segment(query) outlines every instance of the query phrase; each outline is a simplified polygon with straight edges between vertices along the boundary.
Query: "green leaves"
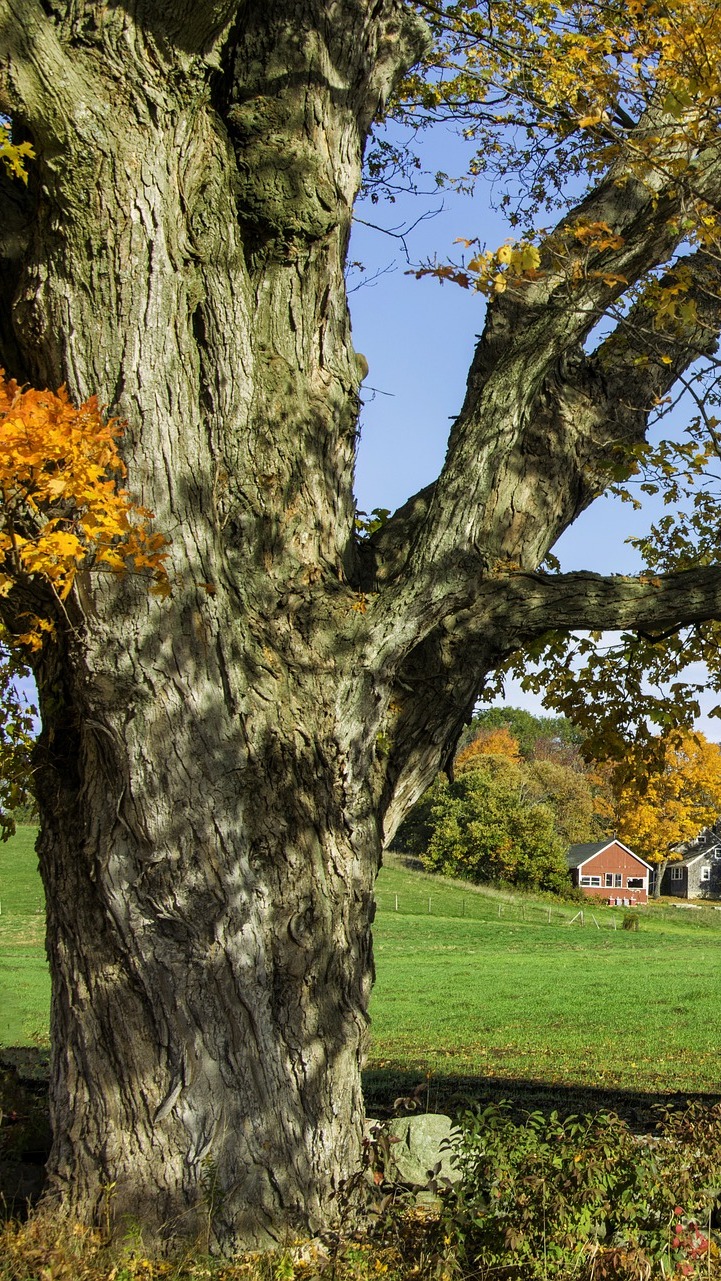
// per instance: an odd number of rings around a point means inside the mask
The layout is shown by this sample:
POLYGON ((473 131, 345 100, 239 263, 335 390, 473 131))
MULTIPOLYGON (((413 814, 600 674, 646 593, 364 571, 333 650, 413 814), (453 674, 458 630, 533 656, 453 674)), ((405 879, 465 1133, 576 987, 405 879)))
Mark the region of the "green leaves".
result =
POLYGON ((708 1236, 703 1236, 721 1177, 721 1109, 693 1103, 681 1114, 661 1113, 654 1143, 642 1142, 615 1113, 565 1117, 532 1112, 520 1124, 512 1120, 503 1104, 469 1111, 462 1117, 458 1134, 464 1178, 443 1197, 442 1230, 449 1236, 464 1273, 472 1270, 481 1277, 499 1274, 584 1280, 595 1276, 638 1279, 652 1275, 706 1276, 710 1261, 708 1236))
POLYGON ((428 819, 430 838, 422 862, 431 870, 477 882, 504 881, 523 887, 563 891, 569 889, 564 844, 557 832, 552 808, 541 799, 531 799, 525 794, 525 771, 508 759, 488 757, 463 773, 453 782, 439 786, 428 819))

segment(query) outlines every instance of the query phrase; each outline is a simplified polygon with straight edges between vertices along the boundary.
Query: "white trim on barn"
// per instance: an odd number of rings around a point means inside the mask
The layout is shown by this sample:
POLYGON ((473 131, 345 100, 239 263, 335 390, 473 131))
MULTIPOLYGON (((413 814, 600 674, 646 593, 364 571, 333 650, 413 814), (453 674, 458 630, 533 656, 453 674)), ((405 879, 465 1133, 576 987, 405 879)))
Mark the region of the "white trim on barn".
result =
POLYGON ((581 862, 575 865, 579 872, 579 880, 581 868, 588 862, 598 857, 606 851, 611 845, 616 845, 623 849, 627 854, 647 868, 650 873, 653 869, 652 865, 647 862, 616 838, 611 838, 608 842, 581 862))

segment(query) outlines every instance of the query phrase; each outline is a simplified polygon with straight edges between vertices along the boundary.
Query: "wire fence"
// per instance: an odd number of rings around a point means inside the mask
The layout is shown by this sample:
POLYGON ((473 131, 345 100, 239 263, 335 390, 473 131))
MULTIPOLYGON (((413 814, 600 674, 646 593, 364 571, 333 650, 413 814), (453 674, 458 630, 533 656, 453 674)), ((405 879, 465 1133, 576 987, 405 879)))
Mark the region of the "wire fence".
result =
POLYGON ((376 894, 376 906, 379 913, 395 913, 408 916, 433 916, 483 922, 524 922, 540 925, 564 925, 595 929, 618 929, 623 921, 623 913, 603 909, 594 911, 584 906, 547 904, 507 898, 490 899, 483 895, 458 895, 442 891, 429 894, 413 890, 397 892, 379 889, 376 894))

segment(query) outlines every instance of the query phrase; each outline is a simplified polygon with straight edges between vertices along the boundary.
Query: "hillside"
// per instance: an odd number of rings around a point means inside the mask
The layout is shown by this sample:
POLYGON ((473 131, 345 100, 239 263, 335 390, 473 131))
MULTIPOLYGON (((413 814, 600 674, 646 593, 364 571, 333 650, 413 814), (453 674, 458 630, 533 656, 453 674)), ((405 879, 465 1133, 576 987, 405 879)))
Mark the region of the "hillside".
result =
POLYGON ((379 877, 375 929, 377 982, 372 1001, 371 1067, 376 1070, 430 1072, 435 1076, 479 1077, 655 1095, 680 1091, 721 1092, 721 1071, 717 1049, 721 1033, 721 914, 710 907, 695 912, 651 904, 642 911, 639 932, 622 930, 623 911, 587 904, 581 925, 578 906, 465 885, 413 871, 392 858, 379 877))

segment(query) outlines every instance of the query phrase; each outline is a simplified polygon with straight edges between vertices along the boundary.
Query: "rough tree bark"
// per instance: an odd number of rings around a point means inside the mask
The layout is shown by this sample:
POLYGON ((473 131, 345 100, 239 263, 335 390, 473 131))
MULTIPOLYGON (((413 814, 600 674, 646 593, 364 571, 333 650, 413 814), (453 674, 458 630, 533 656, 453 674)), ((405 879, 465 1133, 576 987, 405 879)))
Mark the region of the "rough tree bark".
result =
MULTIPOLYGON (((77 399, 96 391, 129 425, 124 446, 131 490, 172 538, 172 599, 158 602, 136 581, 86 577, 37 665, 44 726, 39 756, 42 827, 39 851, 48 904, 48 949, 53 977, 50 1193, 72 1214, 91 1220, 107 1200, 113 1216, 173 1234, 205 1233, 222 1250, 314 1230, 334 1216, 333 1195, 358 1163, 363 1112, 360 1084, 372 975, 373 886, 384 843, 451 750, 486 674, 511 650, 550 628, 608 625, 655 628, 721 615, 721 573, 714 569, 652 581, 535 572, 548 547, 605 486, 609 449, 643 437, 647 407, 719 332, 713 264, 695 264, 699 328, 683 345, 666 341, 671 363, 637 364, 644 328, 613 334, 591 358, 581 344, 615 289, 599 279, 574 296, 553 275, 492 305, 441 476, 362 547, 354 539, 353 471, 361 365, 353 351, 342 277, 365 137, 399 73, 420 55, 426 34, 402 0, 121 0, 0 0, 0 104, 28 133, 38 150, 26 195, 0 184, 0 355, 10 374, 34 385, 67 385, 77 399)), ((636 280, 670 250, 672 193, 614 175, 603 180, 583 211, 627 234, 625 248, 604 254, 609 269, 636 280)), ((701 156, 698 184, 719 187, 719 158, 701 156)), ((17 625, 17 600, 2 603, 7 626, 17 625)))
POLYGON ((658 861, 655 867, 654 885, 653 894, 653 899, 660 899, 661 895, 661 885, 670 860, 667 858, 663 858, 658 861))

